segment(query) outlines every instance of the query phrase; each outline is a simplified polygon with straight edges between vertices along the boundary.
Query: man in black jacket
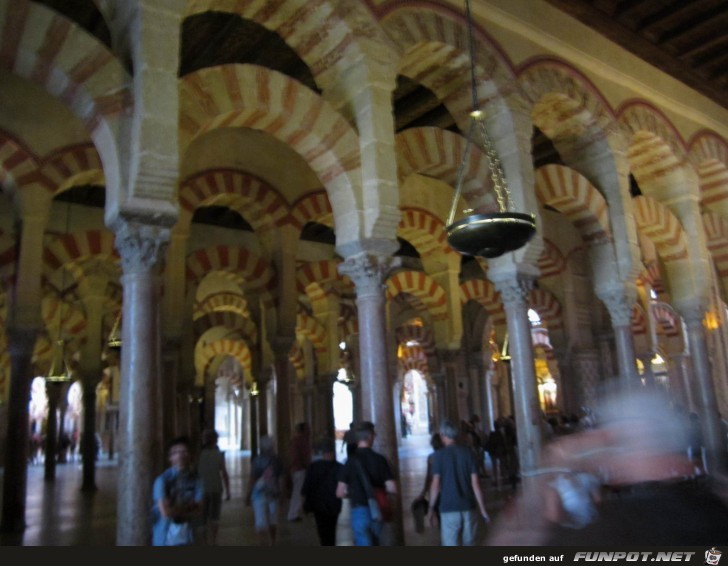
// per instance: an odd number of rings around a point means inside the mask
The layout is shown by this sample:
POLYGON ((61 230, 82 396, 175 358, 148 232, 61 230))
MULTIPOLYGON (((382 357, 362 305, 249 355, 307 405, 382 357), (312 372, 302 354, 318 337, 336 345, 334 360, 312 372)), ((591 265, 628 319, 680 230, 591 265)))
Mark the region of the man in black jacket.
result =
POLYGON ((317 443, 314 449, 319 458, 312 461, 307 468, 301 492, 304 512, 313 513, 321 546, 336 546, 336 530, 338 519, 342 506, 342 500, 336 496, 338 476, 343 465, 337 461, 335 455, 335 441, 329 438, 324 438, 317 443))

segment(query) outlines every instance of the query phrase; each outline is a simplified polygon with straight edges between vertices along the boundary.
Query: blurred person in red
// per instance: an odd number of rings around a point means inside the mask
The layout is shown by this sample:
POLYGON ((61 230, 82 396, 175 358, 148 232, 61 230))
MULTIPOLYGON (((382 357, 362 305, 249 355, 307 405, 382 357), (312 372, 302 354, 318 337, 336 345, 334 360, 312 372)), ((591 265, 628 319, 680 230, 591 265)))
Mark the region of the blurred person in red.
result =
POLYGON ((538 545, 542 546, 597 545, 711 546, 728 544, 728 510, 725 478, 715 476, 703 483, 693 481, 694 467, 685 449, 688 431, 684 420, 677 417, 665 392, 657 389, 625 389, 616 387, 604 394, 596 412, 597 423, 594 428, 559 438, 545 447, 541 467, 530 475, 513 507, 505 511, 494 525, 486 543, 492 545, 538 545))

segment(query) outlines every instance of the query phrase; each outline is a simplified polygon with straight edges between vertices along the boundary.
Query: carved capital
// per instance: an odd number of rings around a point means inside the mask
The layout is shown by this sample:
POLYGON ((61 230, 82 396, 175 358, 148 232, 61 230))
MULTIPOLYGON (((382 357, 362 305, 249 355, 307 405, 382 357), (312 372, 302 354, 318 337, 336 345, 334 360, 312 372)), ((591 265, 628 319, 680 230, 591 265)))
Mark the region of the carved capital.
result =
POLYGON ((367 253, 362 253, 348 258, 337 267, 340 274, 348 276, 355 284, 358 296, 371 295, 378 295, 382 293, 384 289, 384 283, 392 268, 397 265, 396 258, 389 256, 367 253))
POLYGON ((692 301, 676 301, 675 304, 676 309, 685 322, 688 328, 694 328, 702 325, 707 309, 701 301, 696 299, 692 301))
POLYGON ((275 336, 270 340, 270 344, 276 359, 287 359, 295 341, 295 336, 275 336))
POLYGON ((612 290, 600 294, 599 297, 607 308, 611 318, 613 327, 627 327, 631 325, 631 318, 634 301, 630 296, 622 290, 612 290))
POLYGON ((511 307, 526 307, 528 295, 533 287, 533 279, 528 277, 515 277, 494 282, 496 287, 500 294, 502 302, 506 308, 511 307))
POLYGON ((115 226, 116 239, 115 245, 121 256, 124 274, 148 272, 160 266, 164 259, 165 252, 170 240, 170 229, 166 227, 155 226, 126 220, 119 220, 115 226))

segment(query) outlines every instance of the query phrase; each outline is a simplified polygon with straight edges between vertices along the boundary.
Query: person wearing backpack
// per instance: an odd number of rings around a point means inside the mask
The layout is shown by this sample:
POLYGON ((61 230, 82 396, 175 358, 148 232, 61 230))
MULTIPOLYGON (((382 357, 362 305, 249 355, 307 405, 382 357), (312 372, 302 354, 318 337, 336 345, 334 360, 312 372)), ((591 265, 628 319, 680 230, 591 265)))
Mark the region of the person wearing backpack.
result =
POLYGON ((386 518, 373 516, 369 504, 369 497, 365 483, 368 483, 371 490, 381 489, 392 505, 393 496, 397 494, 397 484, 390 464, 384 455, 372 449, 376 434, 374 423, 367 421, 356 423, 354 430, 357 443, 356 450, 340 470, 336 494, 339 498, 349 498, 351 507, 350 520, 355 546, 383 546, 384 525, 386 518))
POLYGON ((260 453, 251 459, 251 469, 245 503, 253 508, 255 529, 261 546, 272 546, 276 544, 278 519, 279 501, 284 489, 285 476, 282 461, 275 451, 274 439, 270 436, 266 435, 260 438, 260 453))

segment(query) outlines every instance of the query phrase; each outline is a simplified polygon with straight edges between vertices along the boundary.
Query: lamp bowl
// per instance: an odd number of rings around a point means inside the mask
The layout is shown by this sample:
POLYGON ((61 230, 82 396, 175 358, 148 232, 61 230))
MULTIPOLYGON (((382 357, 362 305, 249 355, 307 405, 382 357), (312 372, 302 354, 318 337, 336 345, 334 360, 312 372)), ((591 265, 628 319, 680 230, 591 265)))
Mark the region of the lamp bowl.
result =
POLYGON ((455 250, 466 255, 487 258, 494 258, 523 247, 532 237, 536 231, 535 217, 530 214, 511 212, 490 213, 470 215, 446 227, 448 243, 455 250))

